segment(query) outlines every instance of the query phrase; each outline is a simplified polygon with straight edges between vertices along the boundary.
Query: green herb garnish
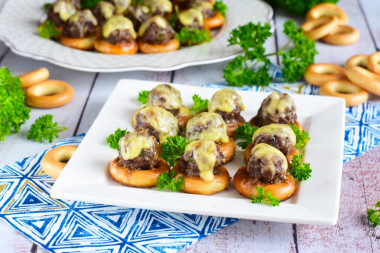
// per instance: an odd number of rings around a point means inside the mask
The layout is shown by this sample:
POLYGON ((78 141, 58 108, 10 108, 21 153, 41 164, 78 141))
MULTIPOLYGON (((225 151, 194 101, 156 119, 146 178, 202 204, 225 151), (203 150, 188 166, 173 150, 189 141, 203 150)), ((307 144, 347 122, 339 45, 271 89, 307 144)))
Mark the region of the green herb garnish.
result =
POLYGON ((256 188, 257 193, 258 191, 258 196, 252 196, 252 203, 262 203, 274 206, 279 206, 279 199, 275 197, 272 196, 271 192, 264 192, 264 188, 261 186, 260 186, 256 188))
POLYGON ((67 130, 67 128, 65 127, 58 126, 58 122, 53 122, 53 115, 49 114, 47 114, 42 116, 35 120, 34 124, 31 127, 27 135, 27 138, 31 140, 37 141, 42 143, 44 138, 47 142, 52 143, 55 138, 58 138, 58 133, 67 130))
POLYGON ((213 8, 215 12, 216 11, 220 13, 224 16, 226 15, 227 7, 228 6, 221 1, 215 1, 213 8))
POLYGON ((252 142, 252 138, 255 132, 258 128, 257 126, 253 126, 248 122, 243 125, 236 128, 236 134, 234 137, 235 140, 239 139, 243 139, 245 141, 239 142, 236 144, 242 148, 242 149, 246 149, 247 146, 252 142))
POLYGON ((180 41, 181 45, 189 46, 199 44, 206 41, 210 41, 212 39, 208 30, 189 29, 185 27, 180 30, 180 32, 175 35, 175 38, 180 41))
POLYGON ((168 162, 171 167, 172 167, 176 164, 175 163, 181 156, 183 154, 188 143, 188 140, 180 136, 170 136, 166 137, 167 141, 163 143, 161 143, 162 152, 161 154, 161 158, 168 162))
POLYGON ((368 209, 367 214, 369 222, 372 223, 372 227, 374 227, 374 228, 379 225, 380 225, 380 201, 379 201, 375 204, 375 208, 378 208, 376 209, 368 209))
POLYGON ((288 124, 292 129, 296 136, 296 142, 295 147, 298 151, 302 151, 306 145, 310 138, 308 134, 309 133, 304 130, 300 131, 300 130, 296 124, 290 125, 292 124, 288 124))
POLYGON ((58 38, 60 35, 60 31, 58 30, 53 22, 49 20, 46 21, 38 27, 38 32, 40 37, 48 39, 53 38, 58 38))
POLYGON ((311 177, 311 173, 312 171, 310 168, 310 164, 308 163, 302 163, 303 155, 301 154, 295 154, 292 159, 291 163, 289 166, 289 172, 295 179, 299 181, 303 181, 308 179, 311 177))
POLYGON ((121 138, 127 134, 131 133, 127 130, 121 130, 119 127, 114 133, 109 135, 106 140, 110 147, 114 149, 119 150, 119 147, 118 143, 121 138))
POLYGON ((295 0, 264 0, 273 6, 279 5, 289 12, 293 14, 300 15, 305 15, 309 9, 310 9, 314 6, 320 3, 327 2, 336 4, 339 0, 309 0, 305 1, 295 0))
POLYGON ((184 184, 184 180, 182 176, 180 176, 177 180, 175 177, 175 173, 174 171, 170 171, 169 175, 165 170, 159 177, 157 186, 160 191, 166 188, 170 188, 171 191, 176 192, 180 191, 183 188, 184 184))
POLYGON ((195 113, 193 114, 197 114, 204 110, 208 108, 209 100, 207 99, 203 99, 198 95, 196 94, 192 96, 193 103, 193 107, 192 105, 191 110, 195 113))
POLYGON ((138 95, 138 101, 142 104, 147 104, 148 100, 149 91, 147 90, 143 90, 139 92, 138 95))
POLYGON ((81 3, 81 8, 84 9, 90 9, 96 6, 101 0, 82 0, 80 1, 81 3))

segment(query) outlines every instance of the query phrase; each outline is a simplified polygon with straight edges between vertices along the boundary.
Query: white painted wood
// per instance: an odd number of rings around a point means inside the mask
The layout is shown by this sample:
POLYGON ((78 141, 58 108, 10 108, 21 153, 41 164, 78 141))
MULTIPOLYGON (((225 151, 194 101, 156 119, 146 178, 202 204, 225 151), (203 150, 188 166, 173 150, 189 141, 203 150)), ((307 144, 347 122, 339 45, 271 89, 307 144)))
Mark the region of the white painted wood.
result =
POLYGON ((374 39, 377 50, 380 50, 380 27, 379 18, 380 8, 379 1, 377 0, 360 0, 360 3, 365 16, 373 38, 374 39))
POLYGON ((0 218, 0 229, 1 233, 0 242, 0 246, 1 252, 29 252, 33 244, 33 242, 31 241, 22 234, 16 230, 0 218))

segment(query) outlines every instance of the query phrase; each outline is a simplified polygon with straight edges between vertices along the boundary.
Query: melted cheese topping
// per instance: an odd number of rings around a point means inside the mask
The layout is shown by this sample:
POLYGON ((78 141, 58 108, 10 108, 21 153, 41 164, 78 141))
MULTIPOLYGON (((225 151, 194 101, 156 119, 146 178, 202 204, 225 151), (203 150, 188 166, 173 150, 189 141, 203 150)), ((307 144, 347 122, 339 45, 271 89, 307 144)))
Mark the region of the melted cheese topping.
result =
POLYGON ((115 15, 110 18, 104 25, 102 34, 104 38, 108 38, 113 31, 120 30, 128 30, 129 33, 134 40, 137 36, 135 31, 133 25, 132 21, 125 17, 120 15, 115 15))
POLYGON ((85 10, 76 12, 76 13, 69 18, 69 21, 75 23, 79 21, 80 17, 84 17, 84 22, 90 22, 95 26, 99 25, 98 24, 97 20, 93 14, 89 9, 87 9, 85 10))
POLYGON ((113 13, 114 15, 115 8, 111 3, 103 1, 99 2, 100 6, 101 15, 107 20, 112 17, 113 13))
POLYGON ((160 10, 163 12, 171 13, 173 8, 173 6, 170 0, 145 0, 144 3, 144 4, 148 6, 152 11, 153 12, 156 10, 160 10))
POLYGON ((76 11, 76 9, 74 5, 70 2, 63 0, 58 0, 53 6, 53 11, 54 13, 58 13, 60 17, 63 21, 67 21, 76 11))
POLYGON ((178 18, 181 24, 185 26, 191 26, 196 18, 197 21, 198 20, 199 23, 202 27, 204 23, 204 20, 202 12, 197 9, 193 8, 190 8, 190 9, 183 11, 178 14, 178 18))
POLYGON ((117 13, 120 14, 124 13, 130 5, 131 4, 131 0, 115 0, 112 2, 114 2, 116 10, 117 13))
POLYGON ((178 116, 191 116, 193 115, 191 111, 187 107, 183 106, 182 105, 179 109, 179 113, 178 116))
POLYGON ((196 1, 193 5, 192 3, 192 7, 201 11, 204 10, 213 10, 213 6, 210 2, 204 1, 196 1))
POLYGON ((216 142, 225 143, 229 143, 229 138, 227 134, 227 128, 225 123, 223 119, 219 114, 211 112, 204 112, 195 116, 189 120, 186 126, 186 137, 190 142, 195 140, 210 139, 216 142))
POLYGON ((270 124, 259 128, 254 134, 252 138, 253 143, 256 137, 264 134, 267 135, 273 136, 277 136, 283 139, 289 138, 290 141, 293 146, 296 144, 296 136, 291 127, 285 124, 270 124))
POLYGON ((194 141, 188 144, 185 149, 185 154, 190 152, 193 153, 193 157, 199 169, 200 173, 200 177, 205 181, 212 181, 214 177, 213 171, 216 161, 216 156, 217 148, 215 142, 212 140, 205 139, 203 140, 194 141))
POLYGON ((268 115, 273 115, 277 114, 279 115, 283 115, 285 114, 285 110, 286 108, 290 108, 295 105, 293 98, 289 96, 285 96, 277 92, 274 92, 267 97, 272 99, 271 100, 269 104, 269 105, 264 108, 263 113, 264 118, 268 115))
POLYGON ((181 108, 182 104, 181 96, 178 90, 173 87, 173 86, 165 84, 161 84, 159 85, 158 85, 149 92, 148 99, 148 104, 154 105, 155 106, 159 106, 169 110, 181 108))
POLYGON ((157 106, 148 105, 136 111, 133 117, 132 125, 136 128, 137 124, 136 119, 137 114, 142 114, 144 117, 144 122, 148 124, 158 132, 159 136, 160 143, 167 142, 166 137, 171 136, 176 136, 178 133, 178 120, 169 112, 162 108, 157 106))
POLYGON ((282 161, 281 167, 282 169, 282 174, 286 174, 286 172, 288 168, 288 164, 286 158, 282 152, 275 148, 265 143, 261 143, 254 146, 251 151, 251 156, 255 156, 257 159, 261 159, 264 157, 269 161, 271 161, 266 166, 262 168, 263 173, 269 171, 273 177, 276 173, 276 167, 273 163, 272 160, 277 158, 274 157, 279 157, 282 161))
POLYGON ((208 111, 210 112, 214 112, 218 110, 222 112, 230 113, 235 109, 237 105, 240 106, 242 111, 245 109, 241 96, 235 91, 231 89, 227 88, 218 91, 214 94, 209 103, 208 107, 208 111), (235 104, 235 101, 237 101, 237 104, 235 104))
POLYGON ((121 138, 119 142, 119 147, 121 155, 124 160, 131 160, 136 158, 141 154, 144 149, 151 149, 155 147, 155 144, 154 137, 150 135, 146 132, 139 132, 137 133, 131 133, 121 138))
POLYGON ((139 35, 140 37, 143 36, 146 30, 151 24, 151 23, 155 23, 157 25, 162 28, 165 28, 170 25, 169 24, 162 16, 156 16, 152 17, 147 20, 140 26, 139 31, 139 35))

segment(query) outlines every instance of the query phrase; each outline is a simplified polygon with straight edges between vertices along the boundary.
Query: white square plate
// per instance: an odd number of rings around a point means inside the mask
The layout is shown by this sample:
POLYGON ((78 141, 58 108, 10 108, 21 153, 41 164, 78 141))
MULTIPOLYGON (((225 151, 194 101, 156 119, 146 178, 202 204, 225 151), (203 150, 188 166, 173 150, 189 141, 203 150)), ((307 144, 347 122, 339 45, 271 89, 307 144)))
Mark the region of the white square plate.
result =
MULTIPOLYGON (((274 207, 262 204, 252 204, 250 200, 240 195, 234 188, 232 184, 229 190, 210 196, 193 195, 180 192, 158 191, 157 188, 142 189, 123 186, 112 180, 107 170, 109 163, 118 155, 117 151, 110 148, 106 142, 106 138, 118 128, 133 130, 131 123, 134 112, 141 106, 137 100, 139 90, 151 90, 158 82, 135 80, 121 80, 116 87, 77 150, 54 185, 51 191, 51 197, 130 207, 196 214, 284 222, 316 224, 336 224, 338 217, 343 159, 344 121, 344 100, 336 98, 317 96, 293 95, 297 108, 298 120, 309 133, 311 139, 306 147, 305 161, 311 164, 312 176, 309 180, 299 183, 294 196, 285 202, 281 202, 279 207, 274 207)), ((239 91, 245 104, 246 109, 241 115, 247 120, 256 115, 262 101, 269 93, 239 91)), ((195 93, 209 100, 217 89, 206 88, 173 84, 181 92, 184 105, 192 106, 192 95, 195 93)), ((243 164, 243 151, 239 149, 233 162, 226 165, 232 177, 243 164)))

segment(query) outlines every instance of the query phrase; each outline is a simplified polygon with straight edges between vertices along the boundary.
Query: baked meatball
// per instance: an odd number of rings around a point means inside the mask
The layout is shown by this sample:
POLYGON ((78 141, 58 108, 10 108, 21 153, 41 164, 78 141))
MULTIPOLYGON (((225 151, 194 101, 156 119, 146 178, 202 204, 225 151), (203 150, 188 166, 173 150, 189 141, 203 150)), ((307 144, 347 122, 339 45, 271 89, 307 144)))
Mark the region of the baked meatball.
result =
POLYGON ((48 12, 48 17, 47 19, 51 21, 58 27, 63 27, 64 25, 73 14, 77 11, 75 7, 71 1, 69 0, 58 0, 49 7, 48 12))
POLYGON ((97 18, 99 24, 102 25, 109 19, 114 15, 116 14, 116 9, 114 5, 112 3, 104 1, 100 1, 93 9, 92 8, 94 16, 97 18))
POLYGON ((145 6, 149 7, 150 11, 153 16, 158 15, 165 17, 168 17, 173 10, 173 7, 171 1, 167 0, 144 0, 143 3, 145 6))
POLYGON ((76 13, 69 18, 67 23, 63 30, 63 35, 64 35, 71 38, 83 38, 93 36, 95 36, 97 31, 97 27, 98 23, 97 20, 93 14, 90 10, 86 9, 86 10, 76 12, 76 13))
POLYGON ((140 27, 139 30, 139 36, 141 40, 141 41, 154 45, 160 45, 165 44, 172 40, 175 36, 175 32, 170 25, 163 17, 159 16, 154 16, 145 21, 140 27))
POLYGON ((264 183, 268 183, 270 184, 283 182, 287 174, 288 164, 286 158, 282 152, 275 148, 265 143, 260 143, 253 147, 251 151, 251 155, 249 160, 247 164, 247 171, 250 177, 255 178, 259 180, 264 183))

